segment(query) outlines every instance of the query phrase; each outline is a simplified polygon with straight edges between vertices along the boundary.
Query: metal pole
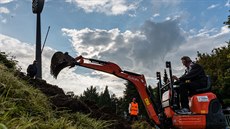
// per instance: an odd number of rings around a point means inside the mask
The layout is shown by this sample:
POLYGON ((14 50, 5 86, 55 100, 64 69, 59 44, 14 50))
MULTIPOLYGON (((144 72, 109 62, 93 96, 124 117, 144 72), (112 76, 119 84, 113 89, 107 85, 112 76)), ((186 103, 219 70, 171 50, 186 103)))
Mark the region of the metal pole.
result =
POLYGON ((36 32, 36 53, 37 67, 37 71, 36 78, 38 78, 42 79, 42 65, 41 50, 41 26, 40 13, 37 13, 37 17, 36 32))
POLYGON ((49 26, 47 31, 45 39, 42 47, 41 52, 42 53, 46 42, 46 38, 47 39, 50 28, 50 26, 49 26))
POLYGON ((118 105, 116 101, 116 114, 117 116, 118 108, 117 110, 117 105, 118 105))

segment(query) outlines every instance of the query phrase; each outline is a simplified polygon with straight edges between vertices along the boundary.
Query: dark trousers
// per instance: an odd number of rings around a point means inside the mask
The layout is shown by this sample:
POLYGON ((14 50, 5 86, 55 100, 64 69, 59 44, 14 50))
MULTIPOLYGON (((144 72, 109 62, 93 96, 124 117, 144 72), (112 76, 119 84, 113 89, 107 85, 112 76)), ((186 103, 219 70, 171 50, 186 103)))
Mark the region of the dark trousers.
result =
POLYGON ((182 108, 186 108, 189 109, 189 102, 188 97, 193 95, 198 93, 196 91, 196 90, 201 88, 206 87, 207 83, 205 82, 191 82, 189 83, 182 83, 178 84, 180 85, 178 92, 179 90, 179 93, 181 105, 182 108))
POLYGON ((136 115, 130 115, 130 121, 137 121, 138 120, 138 116, 136 115))

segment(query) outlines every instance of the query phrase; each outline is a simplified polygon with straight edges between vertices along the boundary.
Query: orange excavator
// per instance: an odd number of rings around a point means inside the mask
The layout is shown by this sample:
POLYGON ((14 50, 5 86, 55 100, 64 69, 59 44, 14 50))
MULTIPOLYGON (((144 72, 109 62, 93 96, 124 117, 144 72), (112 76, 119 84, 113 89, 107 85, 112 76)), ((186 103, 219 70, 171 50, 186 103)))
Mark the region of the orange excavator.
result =
POLYGON ((199 89, 198 93, 190 97, 190 106, 191 114, 180 114, 176 112, 176 107, 180 106, 176 102, 177 95, 175 90, 176 88, 173 83, 172 76, 171 63, 166 61, 166 68, 168 68, 170 77, 168 82, 163 85, 161 79, 161 73, 157 71, 156 75, 158 80, 158 86, 159 96, 161 104, 157 107, 155 102, 153 100, 151 93, 148 91, 146 81, 144 75, 122 70, 117 64, 110 62, 87 58, 82 57, 84 56, 79 56, 75 58, 71 57, 68 53, 57 52, 52 56, 51 63, 51 74, 56 78, 61 70, 67 67, 79 66, 112 74, 118 77, 129 81, 133 83, 140 96, 142 100, 150 120, 150 124, 157 128, 164 129, 225 129, 226 127, 225 119, 222 110, 221 105, 217 98, 215 94, 210 91, 210 83, 205 89, 199 89))

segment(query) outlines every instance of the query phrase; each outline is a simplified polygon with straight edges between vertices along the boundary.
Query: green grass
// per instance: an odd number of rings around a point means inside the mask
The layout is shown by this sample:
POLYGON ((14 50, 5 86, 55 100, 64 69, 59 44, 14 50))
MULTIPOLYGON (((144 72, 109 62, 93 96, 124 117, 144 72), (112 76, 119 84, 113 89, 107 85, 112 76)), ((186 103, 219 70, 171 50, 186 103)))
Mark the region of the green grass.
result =
POLYGON ((86 129, 84 128, 91 129, 105 129, 112 124, 111 122, 89 118, 88 116, 80 113, 68 113, 67 111, 59 112, 56 111, 51 108, 51 105, 47 97, 40 91, 36 89, 31 86, 25 81, 21 80, 14 75, 14 69, 10 69, 1 63, 0 64, 0 122, 0 129, 86 129))
POLYGON ((142 120, 134 122, 133 121, 132 128, 133 129, 155 129, 155 128, 150 126, 146 121, 140 121, 142 120))

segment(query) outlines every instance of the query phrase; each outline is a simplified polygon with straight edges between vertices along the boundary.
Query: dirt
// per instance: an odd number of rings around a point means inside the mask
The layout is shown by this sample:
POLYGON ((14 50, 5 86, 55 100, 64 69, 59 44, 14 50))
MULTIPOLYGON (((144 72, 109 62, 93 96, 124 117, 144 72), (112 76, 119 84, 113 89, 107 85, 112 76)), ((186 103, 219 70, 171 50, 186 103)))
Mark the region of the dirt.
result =
POLYGON ((84 102, 65 94, 63 90, 57 86, 55 85, 48 84, 45 80, 37 79, 32 79, 25 75, 21 72, 17 72, 16 75, 20 77, 22 79, 28 81, 29 84, 38 89, 42 91, 50 100, 53 109, 58 110, 71 110, 69 111, 73 113, 76 112, 80 112, 84 114, 90 114, 89 116, 96 119, 105 120, 112 120, 116 122, 110 127, 108 128, 119 129, 131 129, 131 127, 129 123, 124 119, 111 112, 108 111, 110 110, 100 109, 94 102, 90 101, 84 101, 84 102))

